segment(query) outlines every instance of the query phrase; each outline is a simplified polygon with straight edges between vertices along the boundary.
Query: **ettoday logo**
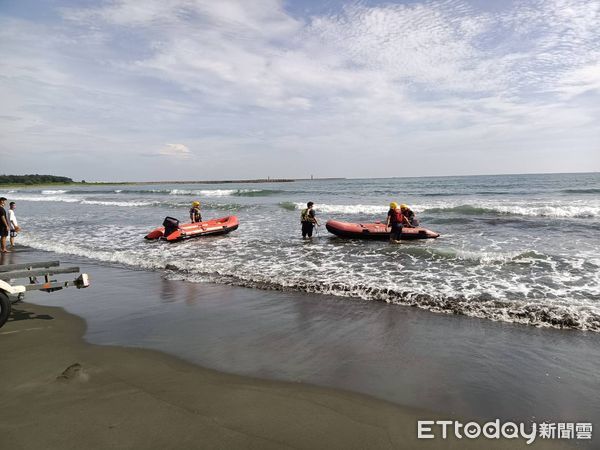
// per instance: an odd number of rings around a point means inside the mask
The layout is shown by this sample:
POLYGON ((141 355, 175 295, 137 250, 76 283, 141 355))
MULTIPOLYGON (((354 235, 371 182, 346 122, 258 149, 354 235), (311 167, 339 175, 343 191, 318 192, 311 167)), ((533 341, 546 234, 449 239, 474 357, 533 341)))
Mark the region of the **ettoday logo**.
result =
POLYGON ((499 419, 482 424, 472 421, 465 424, 459 421, 447 420, 419 420, 417 426, 417 439, 433 439, 438 438, 447 439, 452 432, 456 439, 475 439, 483 437, 489 439, 524 439, 528 445, 533 443, 537 438, 546 439, 582 439, 589 440, 592 436, 592 423, 533 423, 529 424, 509 422, 502 423, 499 419))

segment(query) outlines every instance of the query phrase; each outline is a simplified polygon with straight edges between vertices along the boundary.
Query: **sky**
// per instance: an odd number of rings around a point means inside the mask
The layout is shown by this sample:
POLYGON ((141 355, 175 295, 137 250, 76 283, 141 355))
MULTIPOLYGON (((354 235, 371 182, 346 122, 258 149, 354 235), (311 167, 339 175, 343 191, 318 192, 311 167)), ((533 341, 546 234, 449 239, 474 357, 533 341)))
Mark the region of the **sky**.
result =
POLYGON ((0 174, 43 173, 93 181, 191 180, 273 178, 430 176, 453 175, 600 171, 600 0, 444 1, 412 1, 400 2, 317 0, 154 0, 66 1, 0 0, 0 174))

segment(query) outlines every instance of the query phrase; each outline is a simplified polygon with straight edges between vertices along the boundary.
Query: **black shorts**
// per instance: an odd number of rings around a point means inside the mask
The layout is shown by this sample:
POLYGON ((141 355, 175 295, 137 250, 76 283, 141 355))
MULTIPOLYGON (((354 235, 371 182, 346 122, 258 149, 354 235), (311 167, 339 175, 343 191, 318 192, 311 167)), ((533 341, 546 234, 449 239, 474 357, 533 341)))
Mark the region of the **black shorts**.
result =
POLYGON ((10 237, 16 237, 18 233, 16 232, 18 231, 12 230, 10 232, 10 237))
POLYGON ((4 237, 8 236, 9 232, 8 234, 8 229, 3 227, 1 228, 0 229, 0 237, 4 237))
POLYGON ((391 234, 390 238, 394 240, 400 240, 401 238, 402 231, 403 227, 401 224, 392 224, 391 227, 391 234))
POLYGON ((313 230, 314 224, 311 222, 302 222, 302 237, 312 237, 313 230))

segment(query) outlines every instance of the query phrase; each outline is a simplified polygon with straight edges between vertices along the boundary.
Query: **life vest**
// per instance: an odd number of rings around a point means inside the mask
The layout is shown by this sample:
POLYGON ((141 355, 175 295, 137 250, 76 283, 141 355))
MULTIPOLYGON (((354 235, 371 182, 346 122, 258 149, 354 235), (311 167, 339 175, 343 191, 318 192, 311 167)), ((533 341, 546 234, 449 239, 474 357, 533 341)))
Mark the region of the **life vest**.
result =
POLYGON ((190 210, 190 217, 193 222, 197 222, 201 221, 201 215, 200 210, 196 207, 192 207, 190 210))
POLYGON ((312 222, 312 218, 310 216, 309 212, 309 208, 306 208, 301 211, 301 222, 312 222))
POLYGON ((400 208, 397 208, 393 210, 391 216, 391 223, 403 224, 403 215, 400 208))

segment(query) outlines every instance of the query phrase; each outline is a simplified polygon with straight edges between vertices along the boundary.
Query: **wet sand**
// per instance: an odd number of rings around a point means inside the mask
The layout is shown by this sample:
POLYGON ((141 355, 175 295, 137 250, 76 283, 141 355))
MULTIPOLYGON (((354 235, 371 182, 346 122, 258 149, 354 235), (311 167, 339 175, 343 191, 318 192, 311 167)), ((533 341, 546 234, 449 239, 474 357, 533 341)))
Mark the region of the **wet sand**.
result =
MULTIPOLYGON (((0 330, 0 371, 6 376, 0 402, 3 448, 72 448, 78 447, 182 448, 193 442, 192 448, 296 447, 305 448, 449 448, 450 441, 416 441, 416 419, 454 418, 568 422, 585 421, 599 423, 599 337, 597 333, 564 332, 430 313, 416 309, 330 297, 266 291, 168 280, 158 273, 95 265, 82 260, 72 260, 92 275, 92 287, 84 291, 69 289, 52 294, 32 293, 29 301, 62 307, 86 319, 86 323, 61 311, 34 305, 16 306, 23 311, 0 330), (89 345, 80 339, 84 332, 86 341, 99 344, 152 348, 178 356, 186 361, 153 351, 89 345), (69 379, 56 379, 69 365, 79 363, 83 369, 69 379), (227 375, 197 365, 245 376, 227 375), (294 383, 260 380, 255 377, 294 383)), ((4 263, 59 258, 55 255, 22 249, 4 263)), ((495 441, 476 442, 462 440, 457 447, 493 448, 495 441)), ((511 440, 507 448, 520 444, 511 440)))
MULTIPOLYGON (((337 448, 341 449, 442 448, 479 448, 477 441, 417 441, 415 421, 424 416, 442 418, 438 415, 394 405, 359 395, 303 385, 267 381, 225 374, 201 368, 158 352, 87 344, 80 338, 85 331, 84 321, 57 308, 20 303, 7 326, 0 331, 0 351, 2 355, 0 395, 0 449, 70 449, 91 448, 178 449, 185 448, 228 449, 337 448)), ((524 444, 493 441, 485 443, 486 448, 525 448, 524 444)))
POLYGON ((369 399, 306 386, 302 387, 233 376, 202 369, 158 352, 88 345, 80 339, 85 329, 83 321, 59 309, 23 304, 16 308, 13 320, 0 331, 2 363, 0 448, 245 448, 324 447, 333 444, 357 448, 389 448, 402 442, 414 441, 412 421, 416 413, 369 399))

